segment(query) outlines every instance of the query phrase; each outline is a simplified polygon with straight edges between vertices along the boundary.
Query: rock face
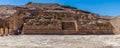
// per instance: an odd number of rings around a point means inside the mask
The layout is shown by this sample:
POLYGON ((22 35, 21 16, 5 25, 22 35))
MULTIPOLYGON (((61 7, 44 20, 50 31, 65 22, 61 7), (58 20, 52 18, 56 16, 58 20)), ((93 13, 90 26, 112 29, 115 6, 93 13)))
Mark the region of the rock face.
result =
POLYGON ((120 16, 114 18, 110 21, 114 28, 114 32, 117 34, 120 34, 120 16))
POLYGON ((0 8, 0 18, 8 18, 9 17, 16 12, 16 9, 15 11, 14 6, 5 5, 1 5, 0 8))
MULTIPOLYGON (((76 8, 68 6, 65 6, 57 4, 47 4, 37 3, 29 2, 29 3, 23 6, 16 6, 11 9, 6 11, 7 13, 11 14, 11 15, 7 20, 9 23, 8 22, 9 27, 7 28, 11 29, 11 32, 15 33, 22 32, 22 34, 50 34, 48 35, 52 34, 57 35, 55 34, 64 35, 69 35, 73 34, 77 35, 81 34, 85 35, 83 34, 114 34, 117 32, 113 32, 114 28, 110 22, 111 18, 104 17, 100 16, 100 15, 85 11, 76 9, 76 8), (9 12, 10 10, 10 13, 9 12)), ((3 19, 5 20, 7 19, 3 19)), ((2 26, 1 28, 3 28, 2 26)))

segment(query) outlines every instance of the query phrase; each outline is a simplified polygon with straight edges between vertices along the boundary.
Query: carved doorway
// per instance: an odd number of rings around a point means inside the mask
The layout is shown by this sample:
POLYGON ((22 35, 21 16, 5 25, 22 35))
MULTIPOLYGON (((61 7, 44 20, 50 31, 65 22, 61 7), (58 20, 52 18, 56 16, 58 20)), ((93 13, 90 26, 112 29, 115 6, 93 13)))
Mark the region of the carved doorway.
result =
POLYGON ((76 27, 74 22, 62 22, 62 29, 65 30, 76 30, 76 27))

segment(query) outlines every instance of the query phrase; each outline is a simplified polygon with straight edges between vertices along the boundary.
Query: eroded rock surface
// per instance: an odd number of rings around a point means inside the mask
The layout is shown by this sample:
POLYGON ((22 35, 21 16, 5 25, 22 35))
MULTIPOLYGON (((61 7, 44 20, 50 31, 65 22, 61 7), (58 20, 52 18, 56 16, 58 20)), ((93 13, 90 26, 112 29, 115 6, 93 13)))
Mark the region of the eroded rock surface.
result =
MULTIPOLYGON (((79 10, 76 8, 68 6, 58 5, 60 4, 48 3, 50 4, 37 3, 29 2, 28 4, 21 6, 8 7, 10 8, 8 9, 7 10, 8 6, 6 7, 0 7, 5 9, 4 10, 0 13, 2 13, 4 14, 4 12, 3 11, 7 11, 5 13, 11 15, 12 16, 6 19, 1 19, 4 20, 5 20, 9 23, 5 23, 8 24, 8 27, 5 27, 4 26, 4 24, 1 24, 2 28, 1 26, 1 29, 3 28, 10 28, 7 30, 11 30, 8 32, 12 32, 15 33, 19 31, 23 33, 21 34, 47 34, 51 35, 49 34, 56 35, 54 34, 63 35, 68 35, 77 34, 75 35, 84 34, 115 34, 113 25, 110 23, 111 17, 100 16, 100 15, 85 11, 81 10, 79 10)), ((0 30, 3 32, 6 32, 4 31, 0 30)))

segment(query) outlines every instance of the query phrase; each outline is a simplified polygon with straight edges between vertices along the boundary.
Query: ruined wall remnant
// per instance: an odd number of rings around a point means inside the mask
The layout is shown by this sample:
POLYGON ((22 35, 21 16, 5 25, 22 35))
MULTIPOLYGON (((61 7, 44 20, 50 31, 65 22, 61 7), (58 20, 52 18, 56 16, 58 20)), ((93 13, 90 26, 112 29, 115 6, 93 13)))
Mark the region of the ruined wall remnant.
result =
POLYGON ((9 24, 8 20, 1 19, 0 22, 0 34, 1 36, 5 35, 9 35, 11 32, 9 28, 9 24))
POLYGON ((112 25, 114 28, 114 33, 116 34, 120 34, 120 17, 116 17, 114 18, 110 21, 112 25))
MULTIPOLYGON (((97 35, 102 34, 118 34, 119 28, 120 27, 118 27, 114 24, 116 20, 112 20, 110 19, 112 18, 101 16, 100 15, 85 11, 81 10, 79 10, 76 8, 68 6, 64 6, 57 4, 47 4, 31 3, 33 2, 29 3, 23 6, 18 6, 11 8, 10 8, 9 12, 12 11, 9 15, 11 17, 6 17, 6 18, 1 17, 2 20, 0 20, 1 21, 0 24, 1 25, 0 28, 0 34, 36 34, 47 35, 45 34, 50 35, 82 35, 80 34, 85 35, 92 34, 96 35, 97 33, 97 35), (3 19, 6 20, 8 21, 3 21, 3 19), (112 21, 111 23, 110 20, 112 21), (7 24, 7 28, 6 26, 7 24), (4 23, 6 24, 3 24, 4 23), (21 32, 23 33, 20 33, 21 32)), ((8 14, 8 9, 7 12, 8 14)))

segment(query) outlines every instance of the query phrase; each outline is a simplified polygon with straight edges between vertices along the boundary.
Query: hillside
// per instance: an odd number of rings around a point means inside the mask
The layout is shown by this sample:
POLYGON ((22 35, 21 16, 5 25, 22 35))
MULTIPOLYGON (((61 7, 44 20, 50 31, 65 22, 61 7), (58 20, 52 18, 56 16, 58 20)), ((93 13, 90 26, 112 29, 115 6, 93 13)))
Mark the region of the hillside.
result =
POLYGON ((10 32, 8 33, 13 34, 19 31, 23 33, 21 34, 55 34, 53 35, 58 34, 64 35, 78 34, 76 35, 83 34, 115 34, 114 29, 110 22, 108 22, 112 19, 111 17, 107 17, 101 16, 97 14, 81 10, 79 10, 76 8, 68 6, 61 5, 54 3, 48 3, 46 4, 42 3, 38 3, 30 2, 25 5, 21 6, 1 6, 0 8, 2 11, 0 13, 1 22, 2 22, 0 26, 1 26, 1 32, 5 32, 4 34, 9 34, 7 33, 6 32, 10 32), (6 26, 7 25, 9 26, 6 26), (9 31, 6 31, 7 30, 9 31))

